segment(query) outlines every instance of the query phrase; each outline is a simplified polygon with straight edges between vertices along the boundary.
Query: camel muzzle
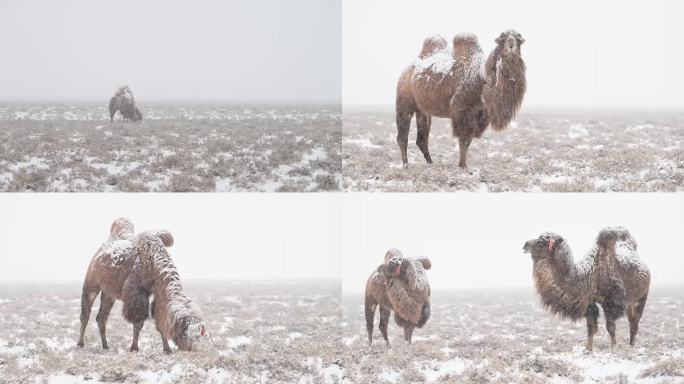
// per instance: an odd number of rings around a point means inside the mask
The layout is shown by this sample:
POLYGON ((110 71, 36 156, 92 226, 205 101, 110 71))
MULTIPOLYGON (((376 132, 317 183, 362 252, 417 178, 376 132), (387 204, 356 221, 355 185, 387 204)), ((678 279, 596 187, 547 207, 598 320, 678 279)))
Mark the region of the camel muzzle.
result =
POLYGON ((523 247, 524 254, 525 253, 531 253, 531 249, 536 241, 536 239, 534 240, 530 240, 525 243, 523 247))

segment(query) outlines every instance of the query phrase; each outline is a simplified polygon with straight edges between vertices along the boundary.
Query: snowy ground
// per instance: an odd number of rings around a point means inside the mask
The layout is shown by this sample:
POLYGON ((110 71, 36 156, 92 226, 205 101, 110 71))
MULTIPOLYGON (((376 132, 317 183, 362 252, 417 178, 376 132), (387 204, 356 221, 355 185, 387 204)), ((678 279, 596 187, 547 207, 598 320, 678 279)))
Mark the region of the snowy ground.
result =
POLYGON ((434 163, 428 166, 415 143, 416 131, 415 118, 412 123, 409 139, 409 169, 403 169, 400 152, 396 140, 395 114, 391 109, 345 109, 343 113, 343 189, 355 191, 530 191, 569 192, 602 191, 684 191, 684 113, 626 112, 524 112, 518 116, 509 128, 502 132, 486 131, 482 138, 473 140, 468 157, 469 170, 464 171, 458 168, 458 141, 452 137, 450 120, 433 118, 430 140, 430 150, 434 163))
POLYGON ((112 125, 105 105, 17 105, 0 105, 0 191, 140 191, 144 192, 219 191, 318 191, 340 190, 340 157, 341 123, 339 107, 300 106, 296 107, 262 106, 180 105, 140 105, 145 119, 139 123, 122 123, 120 115, 112 125))
POLYGON ((532 292, 526 290, 433 292, 433 316, 424 328, 416 331, 412 346, 404 345, 400 329, 392 322, 390 326, 391 347, 386 347, 377 330, 377 316, 374 345, 370 349, 366 341, 361 294, 341 296, 339 282, 203 283, 186 281, 186 290, 203 311, 208 332, 213 340, 205 339, 194 352, 181 352, 165 355, 153 323, 147 322, 141 334, 140 352, 130 354, 131 326, 122 319, 120 302, 116 304, 108 324, 109 351, 101 350, 95 319, 98 302, 94 308, 86 336, 86 347, 75 347, 79 328, 80 289, 79 285, 21 286, 0 286, 0 382, 96 383, 101 382, 150 383, 197 382, 286 383, 358 383, 362 382, 533 383, 679 383, 684 382, 684 291, 680 288, 654 288, 646 308, 636 348, 629 348, 626 319, 618 321, 618 348, 612 351, 602 321, 593 354, 584 354, 585 324, 557 320, 542 310, 532 292))
POLYGON ((586 354, 583 349, 586 338, 585 324, 561 321, 544 312, 532 292, 524 290, 512 291, 483 291, 433 292, 432 317, 424 328, 415 331, 412 345, 406 346, 401 329, 392 321, 389 328, 391 347, 386 346, 377 329, 377 314, 373 347, 369 348, 364 327, 362 294, 344 295, 344 321, 341 333, 346 352, 340 360, 350 382, 402 383, 406 382, 489 383, 684 383, 684 289, 659 289, 655 287, 646 307, 636 348, 630 348, 628 344, 628 327, 625 318, 617 322, 618 348, 610 350, 610 343, 601 315, 599 332, 595 338, 594 354, 586 354))
POLYGON ((341 379, 344 370, 335 362, 335 339, 338 334, 340 317, 340 282, 328 282, 231 283, 208 283, 186 282, 186 293, 197 302, 203 313, 208 333, 214 341, 207 340, 201 343, 198 351, 164 355, 159 337, 152 321, 147 321, 141 333, 139 353, 127 352, 132 336, 132 327, 121 317, 121 303, 117 302, 110 317, 107 330, 110 349, 102 351, 94 318, 100 303, 96 302, 86 334, 86 347, 76 348, 79 325, 80 301, 80 285, 25 286, 0 286, 0 383, 38 382, 67 383, 123 382, 128 383, 216 383, 225 382, 256 383, 275 382, 334 383, 341 379))

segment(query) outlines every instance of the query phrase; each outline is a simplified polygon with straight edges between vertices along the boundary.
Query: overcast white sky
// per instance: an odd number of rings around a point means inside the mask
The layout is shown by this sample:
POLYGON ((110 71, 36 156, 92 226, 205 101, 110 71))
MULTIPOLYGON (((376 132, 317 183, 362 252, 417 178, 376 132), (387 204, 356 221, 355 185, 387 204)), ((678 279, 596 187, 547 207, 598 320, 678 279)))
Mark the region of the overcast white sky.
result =
POLYGON ((175 241, 170 253, 183 279, 340 279, 340 219, 342 206, 327 194, 255 194, 0 194, 0 282, 81 282, 89 262, 101 244, 108 238, 111 222, 118 217, 129 217, 138 230, 162 228, 172 231, 175 241))
POLYGON ((396 82, 402 70, 415 59, 425 37, 440 34, 451 40, 454 34, 465 31, 475 33, 487 55, 494 48, 494 40, 504 29, 515 28, 525 37, 522 53, 528 69, 528 90, 523 107, 582 108, 684 108, 684 24, 680 18, 684 13, 684 2, 673 0, 592 1, 588 0, 556 2, 526 0, 470 1, 434 0, 414 1, 398 0, 344 0, 343 5, 343 101, 344 105, 379 104, 394 104, 396 82))
POLYGON ((0 101, 49 100, 107 100, 118 84, 129 84, 138 100, 244 101, 297 102, 339 102, 341 97, 341 0, 200 0, 191 2, 179 0, 112 0, 102 1, 80 0, 3 0, 0 4, 0 101))
POLYGON ((400 249, 407 256, 428 256, 434 265, 428 274, 432 289, 457 289, 511 287, 533 287, 531 257, 522 251, 523 244, 546 230, 557 232, 568 241, 576 261, 584 257, 601 227, 619 225, 627 227, 638 242, 638 251, 642 260, 648 264, 652 274, 652 287, 684 283, 681 273, 684 269, 684 250, 680 241, 684 227, 684 196, 680 194, 514 194, 480 194, 460 193, 455 194, 350 194, 346 196, 343 222, 342 289, 346 292, 362 292, 368 277, 376 267, 382 263, 385 251, 392 247, 400 249))

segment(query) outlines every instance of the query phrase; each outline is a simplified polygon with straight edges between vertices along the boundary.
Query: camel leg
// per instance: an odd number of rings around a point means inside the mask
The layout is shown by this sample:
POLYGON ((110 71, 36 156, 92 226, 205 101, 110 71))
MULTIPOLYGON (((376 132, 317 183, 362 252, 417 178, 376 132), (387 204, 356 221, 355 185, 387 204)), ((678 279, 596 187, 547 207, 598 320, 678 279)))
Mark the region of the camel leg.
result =
POLYGON ((168 341, 166 337, 162 335, 161 336, 163 347, 163 349, 164 353, 169 354, 173 353, 168 343, 168 341))
POLYGON ((159 323, 159 317, 155 309, 156 305, 156 301, 153 300, 151 304, 150 305, 150 311, 155 321, 155 326, 161 337, 163 347, 163 351, 167 354, 171 354, 172 352, 167 339, 164 335, 162 331, 162 329, 159 323))
POLYGON ((96 320, 101 338, 102 346, 103 349, 108 349, 108 344, 106 338, 106 324, 110 313, 114 304, 115 300, 111 297, 105 294, 104 290, 100 296, 100 305, 98 313, 96 316, 96 320))
POLYGON ((404 335, 405 341, 409 344, 411 344, 412 340, 412 334, 413 332, 415 327, 413 325, 407 324, 404 328, 404 335))
POLYGON ((643 312, 647 298, 645 295, 635 306, 630 305, 627 310, 627 315, 630 326, 630 346, 634 346, 636 341, 636 337, 638 330, 639 326, 639 322, 643 312))
POLYGON ((418 110, 416 112, 417 132, 417 136, 416 143, 419 148, 423 154, 428 164, 432 164, 433 162, 430 155, 428 143, 429 139, 429 135, 431 126, 431 116, 418 110))
POLYGON ((140 332, 143 327, 145 321, 141 321, 133 324, 133 340, 131 345, 129 349, 130 352, 135 352, 139 350, 138 345, 138 341, 140 332))
POLYGON ((76 346, 83 347, 84 345, 84 335, 87 325, 92 307, 93 304, 97 296, 100 291, 100 287, 96 285, 91 285, 86 282, 83 286, 82 293, 81 303, 80 326, 80 335, 76 346))
POLYGON ((400 103, 398 100, 397 105, 396 117, 397 135, 397 142, 400 148, 404 168, 408 166, 407 150, 409 133, 411 120, 416 110, 415 103, 414 105, 413 101, 400 103))
POLYGON ((606 318, 606 328, 610 336, 611 342, 611 347, 615 347, 616 345, 616 320, 611 318, 606 318))
POLYGON ((594 304, 590 304, 587 309, 586 317, 587 321, 587 334, 588 338, 587 341, 586 350, 590 352, 593 350, 593 336, 597 333, 598 329, 598 320, 599 312, 598 307, 594 304))
POLYGON ((471 138, 459 138, 459 146, 460 156, 459 167, 463 168, 463 169, 467 168, 467 156, 468 150, 472 140, 471 138))
POLYGON ((388 329, 389 319, 391 314, 390 310, 386 308, 380 307, 380 317, 379 328, 384 339, 388 345, 390 344, 388 336, 388 329))
POLYGON ((367 296, 365 300, 365 311, 366 327, 369 345, 372 344, 372 339, 374 319, 375 312, 377 307, 377 303, 370 297, 367 296))

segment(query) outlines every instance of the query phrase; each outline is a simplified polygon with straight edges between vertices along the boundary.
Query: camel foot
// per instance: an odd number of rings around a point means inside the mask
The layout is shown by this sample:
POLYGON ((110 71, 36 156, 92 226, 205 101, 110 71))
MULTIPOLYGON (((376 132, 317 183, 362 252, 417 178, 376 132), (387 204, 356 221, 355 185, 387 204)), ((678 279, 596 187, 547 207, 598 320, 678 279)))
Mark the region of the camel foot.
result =
POLYGON ((131 347, 129 349, 130 352, 138 352, 139 350, 137 345, 131 345, 131 347))
POLYGON ((84 342, 82 341, 78 341, 77 344, 77 346, 82 348, 83 346, 84 348, 84 342))
POLYGON ((173 351, 169 348, 164 348, 164 353, 167 354, 171 354, 172 352, 173 351))
POLYGON ((404 169, 408 169, 409 167, 408 163, 403 163, 403 167, 404 169))
POLYGON ((104 350, 108 350, 109 348, 107 344, 103 344, 102 347, 104 350))

